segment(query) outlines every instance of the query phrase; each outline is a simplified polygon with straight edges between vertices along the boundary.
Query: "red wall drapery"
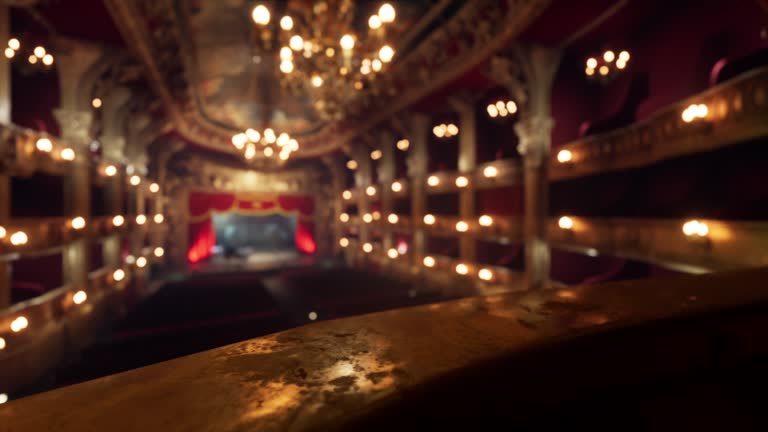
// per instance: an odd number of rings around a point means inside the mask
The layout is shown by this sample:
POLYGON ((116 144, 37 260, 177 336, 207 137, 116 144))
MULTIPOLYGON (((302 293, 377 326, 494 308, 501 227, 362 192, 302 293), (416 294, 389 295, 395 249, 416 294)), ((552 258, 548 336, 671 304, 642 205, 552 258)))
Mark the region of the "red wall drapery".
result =
POLYGON ((314 200, 311 196, 282 194, 256 193, 191 192, 189 196, 189 208, 191 220, 189 226, 189 248, 187 254, 188 261, 194 263, 202 261, 210 256, 212 247, 216 244, 216 239, 211 216, 215 212, 221 213, 234 212, 257 215, 264 215, 278 213, 289 214, 297 217, 297 226, 295 236, 295 243, 299 252, 313 254, 316 250, 313 219, 314 209, 314 200))

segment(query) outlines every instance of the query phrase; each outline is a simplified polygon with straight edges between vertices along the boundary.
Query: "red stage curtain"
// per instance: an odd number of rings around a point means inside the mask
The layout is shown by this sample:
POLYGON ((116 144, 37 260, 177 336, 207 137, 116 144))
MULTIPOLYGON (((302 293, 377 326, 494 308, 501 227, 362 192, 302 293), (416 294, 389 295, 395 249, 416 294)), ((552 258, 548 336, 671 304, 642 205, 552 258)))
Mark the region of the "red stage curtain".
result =
POLYGON ((189 206, 191 221, 189 228, 189 246, 187 257, 190 262, 195 263, 208 258, 211 254, 211 249, 216 243, 215 234, 211 217, 213 212, 225 213, 231 211, 240 212, 246 214, 261 214, 286 213, 297 216, 297 226, 295 236, 296 247, 300 252, 310 254, 316 251, 313 220, 314 208, 314 200, 312 196, 298 195, 255 193, 243 193, 239 194, 225 193, 191 192, 189 199, 189 206))

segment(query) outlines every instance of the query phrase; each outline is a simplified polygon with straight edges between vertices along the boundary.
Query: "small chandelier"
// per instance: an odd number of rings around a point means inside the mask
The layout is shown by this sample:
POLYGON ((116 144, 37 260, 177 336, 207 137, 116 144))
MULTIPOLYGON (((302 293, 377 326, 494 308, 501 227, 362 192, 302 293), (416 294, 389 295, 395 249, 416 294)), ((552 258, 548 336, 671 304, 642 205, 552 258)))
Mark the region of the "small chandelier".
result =
POLYGON ((368 31, 364 34, 355 31, 355 3, 351 0, 328 0, 314 3, 313 7, 302 10, 289 10, 278 20, 271 20, 271 13, 265 5, 259 4, 253 8, 251 16, 253 21, 261 30, 261 41, 263 49, 277 52, 281 85, 293 93, 311 96, 314 101, 313 108, 325 119, 339 119, 343 117, 350 101, 362 90, 368 87, 395 57, 395 50, 387 41, 387 29, 396 19, 396 10, 390 3, 383 3, 367 21, 368 31), (269 26, 272 21, 279 22, 279 29, 275 29, 279 49, 272 46, 273 34, 269 26))
POLYGON ((605 80, 615 77, 626 68, 631 56, 628 51, 622 51, 617 55, 611 50, 606 50, 601 56, 591 57, 586 60, 586 64, 585 73, 587 77, 605 80))
POLYGON ((251 128, 245 131, 234 135, 231 140, 234 147, 243 152, 244 158, 248 161, 252 161, 256 158, 257 152, 262 152, 265 158, 273 160, 279 163, 287 161, 293 152, 298 151, 299 147, 299 142, 288 134, 283 132, 278 135, 273 129, 269 128, 265 129, 263 133, 251 128))

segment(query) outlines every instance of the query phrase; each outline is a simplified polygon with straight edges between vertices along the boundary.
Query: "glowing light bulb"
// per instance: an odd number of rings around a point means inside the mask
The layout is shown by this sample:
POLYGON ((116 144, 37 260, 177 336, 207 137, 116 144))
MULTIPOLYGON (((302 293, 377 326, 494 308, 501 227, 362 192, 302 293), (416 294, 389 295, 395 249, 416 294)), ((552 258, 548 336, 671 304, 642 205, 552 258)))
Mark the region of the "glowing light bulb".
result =
POLYGON ((141 178, 137 175, 134 175, 130 177, 130 184, 134 186, 138 186, 141 182, 141 178))
POLYGON ((373 211, 372 216, 374 221, 375 220, 380 220, 381 218, 381 213, 378 211, 373 211))
POLYGON ((17 51, 20 47, 20 41, 16 38, 10 38, 8 42, 8 47, 15 51, 16 49, 17 51))
POLYGON ((369 213, 365 213, 362 217, 363 222, 367 224, 372 222, 373 220, 373 216, 369 213))
POLYGON ((339 220, 344 223, 348 222, 350 219, 350 218, 349 214, 345 213, 341 213, 339 216, 339 220))
POLYGON ((495 118, 499 116, 499 111, 497 107, 493 104, 489 104, 486 109, 486 110, 488 114, 491 118, 495 118))
POLYGON ((344 237, 339 240, 339 245, 343 248, 345 248, 349 246, 349 239, 345 237, 344 237))
POLYGON ((292 73, 294 69, 294 65, 292 61, 288 60, 283 60, 280 64, 280 69, 282 73, 288 74, 292 73))
POLYGON ((368 186, 366 189, 366 194, 369 196, 374 196, 376 193, 376 188, 373 186, 368 186))
POLYGON ((609 68, 606 66, 604 65, 600 67, 598 71, 599 71, 600 75, 606 76, 609 72, 609 68))
POLYGON ((352 194, 351 191, 347 190, 344 190, 342 194, 342 198, 345 200, 349 200, 352 198, 352 194))
POLYGON ((388 45, 384 45, 379 51, 379 57, 382 62, 387 63, 391 62, 395 54, 395 52, 393 48, 388 45))
POLYGON ((356 170, 358 167, 358 165, 356 161, 354 160, 350 160, 346 163, 346 167, 350 170, 356 170))
POLYGON ((389 3, 385 3, 380 6, 378 11, 378 15, 383 23, 390 23, 394 21, 396 17, 396 11, 394 7, 389 3))
POLYGON ((313 311, 308 314, 308 316, 309 320, 314 321, 318 319, 318 314, 315 312, 313 311))
POLYGON ((491 281, 493 278, 493 272, 489 269, 485 268, 481 268, 478 273, 478 277, 482 280, 487 281, 491 281))
POLYGON ((585 70, 585 74, 588 76, 593 76, 595 72, 595 70, 591 68, 586 68, 585 70))
POLYGON ((304 42, 302 37, 298 35, 293 35, 289 40, 289 47, 295 51, 301 51, 303 48, 304 42))
POLYGON ((455 183, 457 187, 462 188, 468 186, 469 182, 469 180, 464 176, 460 176, 456 178, 455 183))
POLYGON ((160 188, 158 184, 153 182, 153 183, 150 184, 149 188, 150 192, 155 193, 159 192, 160 188))
POLYGON ((453 136, 458 135, 459 131, 459 127, 452 123, 446 127, 446 129, 447 133, 451 136, 453 136))
POLYGON ((433 175, 427 178, 427 184, 432 187, 435 187, 439 185, 440 181, 438 177, 433 175))
POLYGON ((76 157, 76 155, 73 149, 67 147, 61 150, 60 155, 61 159, 67 161, 73 161, 76 157))
POLYGON ((615 58, 615 54, 613 51, 609 50, 608 50, 604 52, 603 57, 604 60, 609 63, 612 62, 615 58))
POLYGON ((140 268, 144 268, 147 264, 147 260, 145 257, 141 256, 136 259, 136 266, 140 268))
POLYGON ((27 328, 29 324, 29 322, 27 318, 23 316, 19 316, 12 321, 10 325, 10 329, 15 333, 17 333, 27 328))
POLYGON ((125 258, 125 263, 131 265, 135 264, 136 260, 136 258, 132 255, 127 255, 125 258))
POLYGON ((46 138, 41 138, 37 140, 36 145, 37 150, 44 152, 51 152, 53 149, 53 144, 50 139, 46 138))
POLYGON ((73 229, 78 230, 85 228, 86 224, 86 222, 84 218, 80 216, 73 218, 70 222, 71 225, 73 229))
POLYGON ((160 224, 164 222, 164 215, 159 213, 154 215, 153 219, 156 224, 160 224))
POLYGON ((355 37, 349 34, 345 34, 340 38, 340 42, 339 42, 342 49, 347 50, 351 50, 354 48, 355 44, 355 37))
POLYGON ((268 147, 264 148, 263 152, 266 157, 272 157, 274 154, 274 149, 271 147, 268 147))
MULTIPOLYGON (((4 338, 0 337, 0 350, 1 350, 5 349, 6 345, 6 342, 4 338)), ((0 400, 0 404, 6 402, 1 399, 0 400)), ((2 396, 1 394, 0 397, 2 396)))
POLYGON ((515 102, 513 101, 508 101, 506 104, 506 108, 509 112, 509 113, 513 114, 517 112, 517 106, 515 102))
POLYGON ((435 266, 436 262, 436 261, 433 257, 429 256, 425 256, 427 257, 424 257, 423 262, 424 266, 427 267, 431 268, 435 266))
POLYGON ((101 99, 97 97, 92 99, 92 107, 96 109, 97 109, 101 107, 103 103, 101 99))
POLYGON ((50 54, 45 54, 42 58, 43 65, 50 66, 54 63, 54 57, 50 54))
POLYGON ((707 105, 703 104, 697 104, 695 110, 696 116, 700 118, 706 118, 709 112, 708 109, 707 105))
POLYGON ((373 150, 370 155, 371 159, 373 160, 377 160, 381 159, 383 155, 382 151, 377 149, 378 150, 373 150))
POLYGON ((382 22, 381 18, 377 15, 372 15, 371 17, 370 15, 368 22, 369 28, 374 29, 378 29, 382 26, 382 22))
POLYGON ((391 224, 397 224, 399 220, 399 219, 398 215, 394 214, 390 214, 388 217, 388 222, 391 224))
POLYGON ((146 223, 146 219, 147 221, 146 215, 141 214, 136 216, 135 220, 138 225, 142 225, 146 223))
POLYGON ((399 192, 403 190, 403 184, 398 181, 394 181, 391 186, 391 190, 394 192, 399 192))
POLYGON ((0 239, 5 237, 7 233, 6 229, 4 227, 0 226, 0 239))
POLYGON ((398 141, 396 145, 398 149, 402 151, 406 151, 409 149, 410 143, 408 139, 402 139, 398 141))
POLYGON ((479 217, 478 221, 479 225, 486 227, 492 226, 493 222, 493 218, 487 215, 483 215, 479 217))
POLYGON ((288 31, 292 29, 294 25, 293 19, 289 16, 283 16, 280 21, 280 25, 281 29, 288 31))
POLYGON ((566 230, 570 230, 573 228, 574 224, 573 219, 567 216, 562 216, 558 221, 558 226, 562 229, 566 230))
POLYGON ((255 23, 261 25, 266 25, 269 23, 271 16, 270 12, 266 6, 260 4, 255 6, 252 12, 252 18, 255 23))
POLYGON ((424 216, 423 221, 426 225, 432 225, 436 223, 436 218, 435 216, 431 214, 428 214, 424 216))
POLYGON ((618 60, 619 60, 625 63, 629 61, 630 59, 630 54, 628 51, 624 50, 625 51, 621 51, 618 56, 618 60))
MULTIPOLYGON (((8 402, 9 398, 7 394, 5 393, 0 393, 0 405, 5 403, 8 402)), ((1 337, 0 339, 2 339, 1 337)))
POLYGON ((311 79, 311 83, 314 87, 318 88, 322 86, 323 84, 323 79, 321 76, 317 75, 313 75, 311 79))
POLYGON ((484 168, 483 173, 484 177, 489 178, 493 178, 497 176, 498 175, 498 171, 496 167, 492 166, 488 166, 484 168))
POLYGON ((164 256, 164 248, 160 247, 156 247, 153 252, 155 256, 159 258, 164 256))
POLYGON ((10 241, 12 245, 16 246, 20 246, 26 244, 28 241, 28 237, 26 233, 22 231, 20 231, 13 233, 10 237, 10 241))
POLYGON ((467 232, 469 228, 468 224, 467 223, 463 221, 460 221, 456 223, 455 227, 457 232, 467 232))
POLYGON ((84 290, 80 290, 75 293, 74 293, 72 297, 73 303, 79 305, 83 303, 87 300, 87 294, 84 290))
POLYGON ((558 152, 557 157, 558 162, 563 163, 565 163, 571 161, 573 156, 571 151, 569 150, 563 149, 558 152))
POLYGON ((388 248, 387 254, 390 259, 396 259, 399 255, 398 251, 394 248, 390 248, 389 250, 388 248))
POLYGON ((14 57, 16 52, 12 48, 8 47, 10 48, 5 48, 4 53, 6 57, 6 58, 10 59, 14 57))
POLYGON ((45 56, 46 52, 45 48, 41 46, 38 46, 34 48, 33 52, 36 57, 41 58, 45 56))
POLYGON ((28 58, 28 62, 31 64, 36 64, 38 62, 38 58, 36 56, 32 55, 31 54, 28 58))
POLYGON ((258 143, 261 139, 261 135, 257 130, 250 128, 243 133, 239 134, 242 137, 239 139, 245 143, 245 141, 250 141, 254 143, 258 143))
POLYGON ((122 269, 118 269, 114 271, 112 275, 114 280, 118 282, 123 280, 124 279, 126 275, 124 271, 122 269))
POLYGON ((589 58, 588 60, 587 58, 586 64, 587 68, 591 69, 595 69, 596 68, 598 63, 596 58, 589 58))
POLYGON ((365 253, 369 253, 372 252, 373 248, 372 244, 370 243, 365 243, 364 245, 363 243, 362 249, 365 253))
POLYGON ((469 268, 466 264, 460 263, 455 266, 455 270, 457 274, 463 275, 467 275, 469 272, 469 268))

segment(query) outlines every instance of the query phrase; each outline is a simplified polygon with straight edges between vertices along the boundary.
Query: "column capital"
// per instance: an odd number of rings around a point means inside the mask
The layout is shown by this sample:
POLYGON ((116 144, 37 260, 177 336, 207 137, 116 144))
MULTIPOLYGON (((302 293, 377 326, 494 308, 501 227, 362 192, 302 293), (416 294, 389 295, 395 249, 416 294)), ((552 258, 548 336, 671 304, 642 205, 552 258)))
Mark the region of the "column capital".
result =
POLYGON ((125 158, 125 149, 126 141, 124 136, 112 135, 105 135, 100 137, 101 145, 102 143, 102 152, 104 157, 109 160, 119 162, 123 162, 125 158))
POLYGON ((56 67, 59 79, 61 96, 60 101, 60 106, 65 109, 76 110, 84 110, 88 108, 84 103, 90 98, 80 98, 80 92, 87 91, 80 85, 88 70, 101 58, 103 51, 99 46, 85 43, 65 38, 59 37, 54 39, 53 44, 56 49, 56 67))
POLYGON ((89 111, 82 111, 70 109, 60 109, 54 109, 54 115, 61 128, 61 136, 65 141, 69 141, 72 145, 81 148, 87 146, 91 140, 91 128, 93 121, 93 113, 89 111))
POLYGON ((520 154, 524 156, 524 160, 525 164, 539 165, 549 155, 551 144, 551 132, 555 122, 551 116, 535 115, 532 116, 524 116, 516 123, 514 127, 519 139, 519 143, 517 149, 520 154))

